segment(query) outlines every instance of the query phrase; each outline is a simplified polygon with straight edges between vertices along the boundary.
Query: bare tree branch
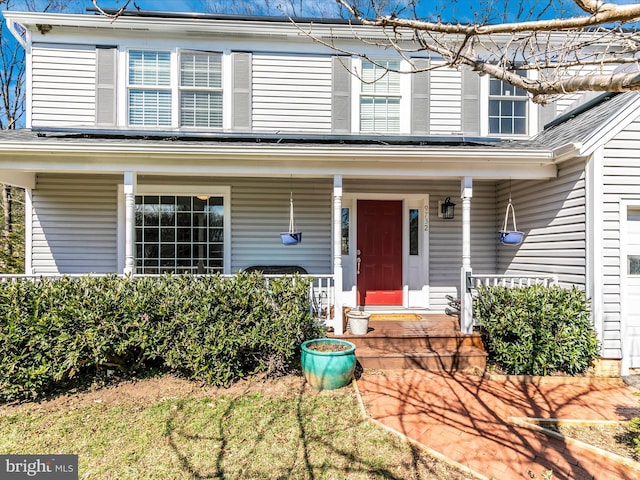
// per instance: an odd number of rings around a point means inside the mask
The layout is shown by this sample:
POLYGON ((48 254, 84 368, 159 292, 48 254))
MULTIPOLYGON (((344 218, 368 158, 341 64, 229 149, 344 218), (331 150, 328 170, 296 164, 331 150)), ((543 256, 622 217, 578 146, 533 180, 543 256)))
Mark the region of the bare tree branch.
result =
MULTIPOLYGON (((615 69, 626 64, 640 65, 640 35, 636 28, 622 28, 640 20, 640 4, 619 5, 598 0, 573 0, 583 15, 500 23, 489 23, 490 13, 477 13, 476 18, 483 18, 483 22, 459 23, 420 20, 414 13, 413 18, 401 18, 393 14, 382 14, 382 8, 368 9, 376 14, 369 17, 347 0, 336 0, 361 27, 353 29, 354 36, 369 44, 374 43, 383 48, 396 50, 404 57, 425 55, 440 62, 439 66, 460 69, 470 69, 504 81, 528 92, 536 102, 543 103, 557 95, 582 91, 619 91, 640 90, 640 68, 615 69), (379 41, 364 39, 363 27, 377 29, 379 41), (536 78, 529 78, 528 71, 537 71, 536 78)), ((375 62, 370 56, 355 49, 349 51, 333 39, 318 39, 310 29, 307 34, 315 40, 334 49, 375 62)), ((522 2, 515 15, 519 18, 526 13, 522 2)), ((554 0, 550 0, 539 12, 546 13, 554 0)), ((533 13, 532 6, 526 14, 529 18, 533 13)), ((504 18, 509 14, 505 5, 504 18)), ((371 0, 373 6, 377 0, 371 0)))

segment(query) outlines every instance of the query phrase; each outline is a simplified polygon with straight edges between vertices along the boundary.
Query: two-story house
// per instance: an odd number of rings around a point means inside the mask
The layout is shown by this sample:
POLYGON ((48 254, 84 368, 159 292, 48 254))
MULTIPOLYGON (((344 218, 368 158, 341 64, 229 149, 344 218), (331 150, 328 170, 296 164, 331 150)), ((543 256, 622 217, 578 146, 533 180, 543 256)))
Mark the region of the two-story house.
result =
POLYGON ((543 108, 531 102, 524 92, 489 77, 438 66, 438 58, 417 55, 409 60, 357 37, 375 38, 377 31, 339 21, 291 22, 285 19, 133 12, 112 21, 104 16, 5 12, 6 23, 25 49, 27 57, 26 128, 0 134, 0 181, 26 187, 26 275, 97 273, 153 274, 175 272, 232 274, 256 266, 276 272, 297 269, 314 275, 336 312, 330 321, 340 335, 342 306, 443 312, 449 295, 462 299, 461 325, 464 331, 472 330, 469 283, 481 278, 549 279, 585 289, 592 299, 594 321, 603 344, 602 357, 622 360, 623 371, 640 367, 640 227, 639 96, 634 93, 598 97, 571 110, 575 95, 543 108), (509 197, 516 209, 517 226, 526 236, 519 246, 498 243, 509 197), (332 50, 302 32, 333 40, 342 50, 366 53, 374 62, 332 50), (283 245, 280 233, 290 230, 292 204, 294 229, 303 234, 299 244, 283 245), (382 67, 403 71, 435 67, 420 73, 396 73, 382 67))

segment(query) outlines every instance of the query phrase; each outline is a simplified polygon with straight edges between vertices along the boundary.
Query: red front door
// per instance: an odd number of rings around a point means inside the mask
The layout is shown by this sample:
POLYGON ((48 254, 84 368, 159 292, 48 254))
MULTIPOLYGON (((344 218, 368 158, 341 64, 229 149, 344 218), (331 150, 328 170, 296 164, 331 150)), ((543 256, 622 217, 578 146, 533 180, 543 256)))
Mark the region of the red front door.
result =
POLYGON ((359 272, 357 276, 358 304, 367 306, 374 305, 384 305, 397 306, 402 305, 402 201, 359 200, 357 204, 357 239, 359 255, 359 272))

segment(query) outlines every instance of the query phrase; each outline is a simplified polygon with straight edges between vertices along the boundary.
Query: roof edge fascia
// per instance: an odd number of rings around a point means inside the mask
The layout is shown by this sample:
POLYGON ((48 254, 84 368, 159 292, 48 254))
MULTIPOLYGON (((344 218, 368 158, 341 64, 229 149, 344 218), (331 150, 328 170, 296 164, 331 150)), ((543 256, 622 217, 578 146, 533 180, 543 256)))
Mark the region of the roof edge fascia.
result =
POLYGON ((178 155, 187 157, 204 156, 213 157, 234 155, 255 157, 280 155, 285 157, 303 155, 311 157, 321 157, 330 160, 365 158, 374 158, 378 160, 403 158, 417 161, 449 159, 450 161, 476 159, 487 161, 491 160, 524 163, 553 164, 557 162, 557 152, 549 150, 528 149, 524 148, 502 150, 482 147, 459 147, 445 146, 426 149, 403 146, 387 146, 383 149, 373 149, 369 146, 356 146, 334 145, 312 146, 305 144, 290 145, 282 144, 216 145, 214 151, 210 144, 189 145, 160 142, 156 145, 133 145, 125 143, 102 144, 88 145, 83 142, 67 142, 56 144, 51 143, 26 145, 22 142, 0 142, 0 152, 10 152, 14 155, 45 155, 49 156, 68 155, 101 156, 105 154, 121 154, 172 158, 178 155))
POLYGON ((640 106, 640 94, 636 93, 636 97, 630 101, 610 118, 604 126, 597 130, 582 142, 582 146, 579 152, 580 156, 590 156, 599 148, 608 142, 630 124, 638 118, 640 106))
POLYGON ((146 17, 124 16, 119 17, 115 20, 102 15, 92 14, 79 14, 3 11, 6 21, 17 23, 32 31, 37 29, 37 25, 46 24, 56 27, 96 29, 107 29, 115 31, 151 31, 170 32, 183 34, 204 33, 210 34, 216 32, 237 35, 258 36, 262 35, 303 36, 303 32, 312 32, 317 36, 333 36, 333 32, 342 31, 355 38, 356 32, 362 35, 384 39, 384 34, 361 25, 350 23, 315 23, 308 19, 303 19, 299 22, 290 21, 274 22, 267 17, 263 19, 256 17, 242 21, 232 18, 194 18, 186 24, 185 18, 161 17, 146 17))

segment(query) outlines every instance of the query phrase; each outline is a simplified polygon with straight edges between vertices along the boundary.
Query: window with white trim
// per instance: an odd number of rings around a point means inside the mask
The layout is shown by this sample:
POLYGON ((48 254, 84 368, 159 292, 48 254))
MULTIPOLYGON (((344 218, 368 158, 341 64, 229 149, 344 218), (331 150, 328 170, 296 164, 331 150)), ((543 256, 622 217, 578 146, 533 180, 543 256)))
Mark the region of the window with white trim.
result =
POLYGON ((179 51, 177 62, 172 62, 172 52, 162 51, 129 50, 127 86, 128 92, 128 125, 133 126, 154 126, 204 128, 223 128, 222 54, 213 52, 191 51, 179 51), (177 65, 179 70, 176 76, 172 75, 172 69, 177 65), (172 110, 175 106, 179 110, 174 117, 172 110))
MULTIPOLYGON (((528 111, 528 96, 526 92, 521 89, 494 78, 490 78, 489 83, 489 134, 520 135, 527 135, 528 111)), ((517 71, 519 75, 526 76, 526 71, 517 71)))
POLYGON ((218 53, 200 52, 181 52, 180 57, 180 125, 190 127, 222 128, 222 55, 218 53))
POLYGON ((175 273, 224 273, 225 234, 224 229, 224 197, 218 196, 152 195, 136 196, 136 272, 146 274, 175 273))
POLYGON ((400 106, 401 96, 399 67, 400 69, 400 60, 389 60, 373 63, 369 61, 362 60, 362 77, 360 97, 360 132, 395 133, 400 132, 400 106))
POLYGON ((128 87, 129 115, 129 125, 136 126, 171 126, 171 113, 172 94, 171 87, 171 69, 170 52, 150 51, 132 51, 129 54, 128 87))

